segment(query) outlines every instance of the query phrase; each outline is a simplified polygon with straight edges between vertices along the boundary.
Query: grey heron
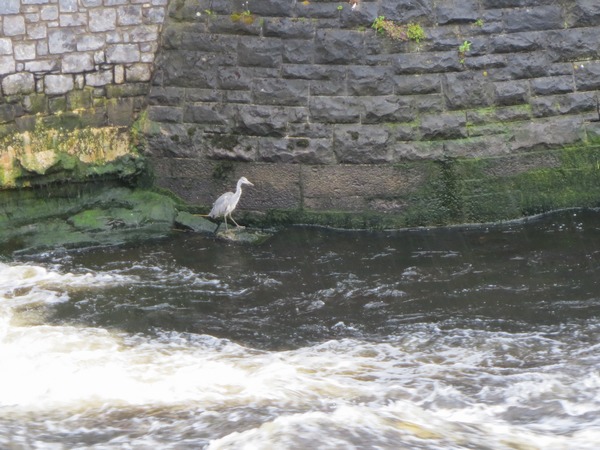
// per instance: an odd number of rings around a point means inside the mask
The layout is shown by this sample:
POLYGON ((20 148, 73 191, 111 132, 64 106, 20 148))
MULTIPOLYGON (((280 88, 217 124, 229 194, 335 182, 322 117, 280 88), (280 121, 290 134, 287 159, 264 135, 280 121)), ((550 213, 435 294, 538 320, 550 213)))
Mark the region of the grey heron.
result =
POLYGON ((212 218, 216 218, 220 216, 224 217, 225 226, 228 230, 227 221, 227 215, 237 227, 240 227, 231 216, 239 201, 242 193, 242 185, 245 184, 252 186, 254 186, 246 177, 242 177, 238 180, 235 192, 227 192, 218 197, 213 206, 208 216, 212 218))

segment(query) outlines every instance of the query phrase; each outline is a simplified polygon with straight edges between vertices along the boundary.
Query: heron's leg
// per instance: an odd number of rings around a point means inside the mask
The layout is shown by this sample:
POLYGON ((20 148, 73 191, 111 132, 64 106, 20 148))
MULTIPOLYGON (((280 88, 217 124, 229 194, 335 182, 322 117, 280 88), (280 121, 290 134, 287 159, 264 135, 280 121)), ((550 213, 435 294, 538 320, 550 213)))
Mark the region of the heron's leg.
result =
POLYGON ((230 218, 233 222, 238 228, 241 227, 233 218, 230 214, 230 218))
POLYGON ((224 217, 225 226, 226 230, 228 230, 227 221, 227 214, 224 214, 223 218, 224 217))

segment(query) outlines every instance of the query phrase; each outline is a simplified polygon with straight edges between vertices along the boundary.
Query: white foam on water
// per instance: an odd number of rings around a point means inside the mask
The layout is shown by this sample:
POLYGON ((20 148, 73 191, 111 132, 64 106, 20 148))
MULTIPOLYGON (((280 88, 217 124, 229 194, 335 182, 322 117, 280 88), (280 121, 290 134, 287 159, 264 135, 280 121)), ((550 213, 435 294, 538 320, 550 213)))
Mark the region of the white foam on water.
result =
POLYGON ((428 448, 593 448, 600 438, 600 371, 590 360, 576 368, 568 341, 534 332, 517 334, 456 329, 443 331, 435 327, 419 327, 385 343, 347 339, 286 351, 259 351, 214 337, 171 332, 152 337, 113 332, 99 328, 44 324, 23 320, 23 310, 68 300, 71 289, 100 289, 120 283, 137 282, 134 278, 107 273, 65 274, 38 266, 0 264, 0 448, 18 444, 22 438, 25 448, 174 448, 178 445, 216 449, 299 448, 428 448))

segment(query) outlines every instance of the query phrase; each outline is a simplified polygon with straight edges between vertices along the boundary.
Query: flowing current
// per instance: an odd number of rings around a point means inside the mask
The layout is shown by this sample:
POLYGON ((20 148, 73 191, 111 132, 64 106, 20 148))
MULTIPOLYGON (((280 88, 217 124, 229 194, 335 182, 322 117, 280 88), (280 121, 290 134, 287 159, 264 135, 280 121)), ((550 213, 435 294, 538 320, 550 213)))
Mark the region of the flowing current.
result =
POLYGON ((238 245, 186 232, 166 239, 118 247, 7 254, 0 264, 0 449, 440 449, 596 449, 600 439, 600 211, 579 210, 558 213, 524 223, 493 227, 436 229, 390 232, 344 232, 312 228, 284 229, 259 246, 238 245))

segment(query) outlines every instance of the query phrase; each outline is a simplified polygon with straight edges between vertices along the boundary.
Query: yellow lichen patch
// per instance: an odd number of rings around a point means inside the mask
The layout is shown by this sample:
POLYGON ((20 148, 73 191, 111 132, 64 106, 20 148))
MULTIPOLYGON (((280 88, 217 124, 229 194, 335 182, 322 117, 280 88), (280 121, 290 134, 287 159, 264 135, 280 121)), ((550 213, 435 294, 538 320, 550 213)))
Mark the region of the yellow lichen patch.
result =
POLYGON ((34 174, 42 176, 48 173, 49 169, 55 167, 59 170, 74 170, 76 166, 84 170, 78 170, 79 174, 85 176, 85 172, 96 173, 97 169, 112 163, 124 157, 135 159, 139 157, 132 143, 129 130, 116 127, 90 128, 66 130, 62 128, 48 128, 39 120, 34 130, 10 135, 0 139, 0 188, 14 187, 25 182, 17 183, 17 180, 25 175, 30 178, 34 174))
POLYGON ((43 175, 46 171, 57 163, 60 159, 58 154, 52 150, 45 150, 37 152, 32 151, 31 147, 27 147, 23 153, 17 156, 17 160, 25 170, 43 175))

